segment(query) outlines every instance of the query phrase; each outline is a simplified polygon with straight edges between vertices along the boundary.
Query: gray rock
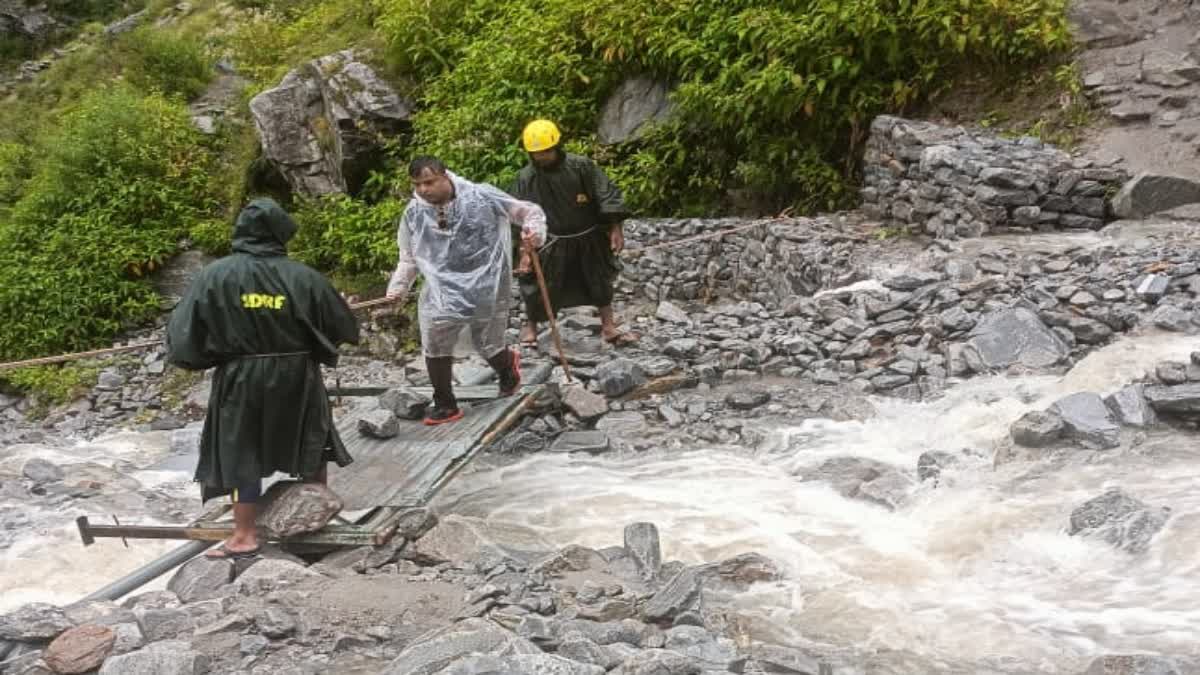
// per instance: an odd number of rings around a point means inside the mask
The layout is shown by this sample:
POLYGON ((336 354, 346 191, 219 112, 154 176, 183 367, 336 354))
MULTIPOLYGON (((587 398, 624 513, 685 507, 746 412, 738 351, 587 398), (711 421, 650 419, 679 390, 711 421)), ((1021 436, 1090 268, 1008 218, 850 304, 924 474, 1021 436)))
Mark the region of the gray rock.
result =
POLYGON ((1143 301, 1151 303, 1156 303, 1167 293, 1169 286, 1170 278, 1164 275, 1156 274, 1151 274, 1143 277, 1136 284, 1135 292, 1143 301))
POLYGON ((1032 411, 1024 414, 1013 425, 1009 430, 1009 435, 1013 437, 1013 442, 1027 448, 1045 448, 1057 442, 1067 432, 1067 424, 1058 413, 1050 411, 1032 411))
POLYGON ((113 654, 123 654, 135 651, 142 648, 146 643, 145 638, 136 622, 120 623, 112 626, 116 635, 116 640, 113 649, 113 654))
POLYGON ((167 588, 175 593, 184 602, 188 603, 211 598, 233 581, 235 570, 234 566, 230 560, 214 559, 201 555, 194 558, 179 568, 168 583, 167 588))
POLYGON ((514 668, 514 673, 521 675, 604 675, 606 669, 597 665, 578 662, 560 655, 540 654, 521 654, 509 657, 505 661, 514 668))
POLYGON ((612 672, 616 675, 701 675, 702 671, 701 665, 681 654, 661 649, 651 649, 643 651, 628 659, 612 672))
POLYGON ((406 387, 397 387, 389 390, 378 397, 378 402, 381 409, 391 411, 398 419, 413 420, 422 419, 431 401, 429 397, 414 391, 406 387))
POLYGON ((130 15, 120 20, 106 26, 104 30, 105 34, 109 36, 115 36, 132 31, 145 21, 149 16, 147 11, 143 10, 130 15))
POLYGON ((87 601, 65 607, 64 611, 68 619, 73 625, 94 624, 110 626, 122 623, 137 621, 134 612, 111 601, 87 601))
POLYGON ((725 401, 726 405, 735 410, 748 411, 757 408, 770 402, 771 398, 770 393, 764 390, 750 389, 732 392, 726 396, 725 401))
POLYGON ((526 431, 517 431, 505 437, 500 446, 500 451, 509 454, 531 454, 539 452, 545 449, 547 445, 547 440, 537 433, 526 431))
POLYGON ((289 73, 278 86, 254 97, 249 104, 261 140, 264 156, 276 165, 294 192, 307 195, 320 195, 357 192, 365 182, 380 150, 377 139, 392 136, 408 128, 415 103, 402 97, 351 51, 343 51, 310 62, 289 73))
POLYGON ((959 305, 955 305, 943 311, 938 317, 944 327, 952 331, 964 331, 969 330, 975 326, 977 322, 977 317, 964 309, 959 305))
POLYGON ((666 631, 665 649, 685 656, 705 669, 723 671, 727 671, 737 659, 737 650, 729 639, 716 640, 707 630, 699 626, 677 626, 666 631))
POLYGON ((827 481, 833 489, 846 498, 869 502, 893 510, 906 499, 908 492, 916 483, 894 466, 879 461, 861 457, 836 457, 828 459, 815 467, 801 471, 802 481, 827 481))
POLYGON ((390 439, 398 435, 400 431, 399 419, 391 410, 381 408, 362 413, 358 419, 357 426, 359 433, 370 438, 381 439, 390 439))
POLYGON ((16 655, 0 662, 0 673, 7 675, 57 675, 42 658, 43 651, 35 650, 22 653, 18 649, 16 655))
POLYGON ((405 549, 404 557, 426 565, 472 560, 491 554, 501 559, 512 559, 528 563, 543 558, 557 549, 532 530, 518 526, 486 521, 482 519, 455 515, 448 515, 441 518, 435 527, 415 542, 414 546, 405 549))
POLYGON ((240 639, 239 651, 244 656, 257 656, 268 649, 270 645, 270 641, 266 638, 260 635, 255 635, 243 635, 240 639))
POLYGON ((270 536, 284 538, 323 529, 343 508, 343 501, 324 484, 315 482, 279 481, 272 485, 262 499, 257 524, 270 536))
POLYGON ((564 406, 582 420, 591 421, 603 415, 608 412, 608 404, 605 398, 586 390, 582 385, 567 385, 562 388, 562 400, 564 406))
POLYGON ((647 382, 646 374, 638 364, 630 360, 621 358, 612 360, 602 364, 596 369, 595 379, 602 393, 609 397, 618 397, 630 392, 647 382))
POLYGON ((1200 383, 1189 383, 1171 386, 1146 386, 1143 391, 1144 397, 1156 413, 1166 415, 1186 415, 1200 413, 1200 383))
POLYGON ((738 555, 720 562, 717 568, 717 576, 721 581, 732 585, 740 590, 744 590, 753 584, 780 580, 783 575, 777 564, 772 560, 758 553, 751 552, 738 555))
POLYGON ((1155 175, 1143 172, 1125 184, 1113 199, 1112 205, 1115 213, 1122 218, 1142 218, 1186 204, 1200 202, 1200 183, 1189 179, 1180 177, 1155 175))
POLYGON ((1130 553, 1141 553, 1148 549, 1152 538, 1162 529, 1171 514, 1168 507, 1154 508, 1126 494, 1119 489, 1114 488, 1097 497, 1084 503, 1071 513, 1068 534, 1072 536, 1078 535, 1099 539, 1130 553))
POLYGON ((72 624, 61 608, 44 603, 31 603, 22 606, 16 610, 0 617, 0 639, 28 642, 52 640, 70 628, 72 624))
POLYGON ((607 434, 601 431, 578 431, 576 432, 566 432, 559 436, 549 448, 549 452, 560 453, 585 452, 592 454, 599 454, 607 452, 612 448, 607 434))
POLYGON ((662 321, 675 324, 687 326, 691 326, 693 322, 687 313, 675 305, 666 301, 659 302, 659 304, 655 314, 656 318, 662 321))
POLYGON ((1064 436, 1104 450, 1120 446, 1119 426, 1113 419, 1109 410, 1100 395, 1089 392, 1081 392, 1064 397, 1053 404, 1050 410, 1062 418, 1065 431, 1064 436))
POLYGON ((824 675, 833 669, 824 669, 819 661, 796 649, 765 643, 756 643, 750 650, 750 655, 737 658, 730 667, 731 671, 741 673, 757 672, 750 668, 757 668, 766 673, 775 673, 791 675, 824 675))
POLYGON ((574 635, 563 639, 558 647, 556 653, 561 656, 580 663, 598 666, 605 670, 618 666, 621 660, 616 659, 613 652, 580 635, 574 635))
POLYGON ((1086 344, 1100 344, 1112 337, 1113 331, 1110 327, 1095 320, 1082 317, 1071 317, 1068 323, 1068 327, 1079 342, 1086 344))
POLYGON ((157 292, 162 296, 164 306, 172 307, 179 302, 198 273, 216 259, 197 249, 190 249, 179 254, 170 259, 162 268, 153 275, 152 282, 157 292))
POLYGON ((306 580, 321 578, 321 575, 300 564, 287 560, 267 558, 258 560, 249 569, 237 576, 234 585, 238 593, 246 595, 259 595, 286 588, 306 580))
POLYGON ((624 531, 624 547, 644 580, 651 581, 658 577, 662 562, 659 534, 655 524, 642 522, 628 525, 624 531))
POLYGON ((680 338, 668 342, 663 349, 663 353, 667 356, 680 359, 689 359, 699 356, 703 350, 698 340, 691 338, 680 338))
POLYGON ((1151 322, 1156 326, 1167 331, 1178 332, 1189 332, 1192 327, 1191 315, 1179 308, 1171 305, 1164 305, 1155 310, 1151 318, 1151 322))
POLYGON ((1122 424, 1137 427, 1147 427, 1156 423, 1157 417, 1153 409, 1145 399, 1143 393, 1144 387, 1140 385, 1130 385, 1105 398, 1105 403, 1111 412, 1114 418, 1122 424))
POLYGON ((939 273, 929 272, 915 271, 902 273, 882 281, 883 285, 890 289, 900 291, 912 291, 927 285, 941 281, 942 277, 939 273))
POLYGON ((540 654, 540 650, 530 642, 488 620, 477 618, 470 618, 455 624, 436 629, 417 638, 392 661, 382 673, 386 675, 432 675, 439 673, 459 659, 474 654, 490 654, 500 657, 522 654, 540 654))
POLYGON ((1059 363, 1069 355, 1069 348, 1058 335, 1045 325, 1037 315, 1022 306, 1003 310, 986 315, 973 330, 964 355, 969 365, 976 371, 1007 368, 1015 364, 1029 368, 1045 368, 1059 363))
POLYGON ((165 608, 161 609, 138 610, 137 615, 138 625, 147 642, 154 642, 173 639, 185 634, 190 634, 195 626, 195 620, 188 612, 180 608, 165 608))
POLYGON ((192 649, 191 644, 185 641, 170 640, 152 644, 134 652, 110 657, 99 671, 99 675, 164 675, 168 673, 172 675, 201 675, 207 672, 209 665, 208 657, 192 649))
POLYGON ((705 577, 715 571, 716 565, 688 566, 670 579, 665 586, 652 596, 642 608, 642 616, 648 623, 668 623, 682 613, 700 608, 702 598, 702 589, 705 577))
POLYGON ((1168 361, 1158 363, 1156 367, 1155 375, 1158 380, 1164 384, 1173 385, 1186 383, 1189 379, 1188 374, 1188 365, 1182 362, 1168 361))
POLYGON ((670 89, 666 84, 644 77, 634 77, 623 82, 604 104, 601 110, 597 131, 600 142, 607 145, 622 143, 642 137, 654 124, 661 122, 670 116, 674 106, 669 99, 670 89))
POLYGON ((1139 655, 1107 655, 1093 660, 1086 671, 1081 675, 1189 675, 1190 671, 1185 671, 1175 659, 1168 657, 1138 654, 1139 655))
POLYGON ((297 626, 295 618, 287 611, 280 607, 271 606, 267 608, 255 618, 255 622, 261 634, 268 638, 275 639, 282 639, 296 632, 297 626))
POLYGON ((664 377, 674 372, 678 369, 678 364, 673 359, 662 356, 653 356, 637 359, 638 364, 650 379, 664 377))
POLYGON ((64 475, 62 468, 44 459, 35 457, 26 461, 22 468, 22 473, 26 478, 39 485, 61 481, 64 475))

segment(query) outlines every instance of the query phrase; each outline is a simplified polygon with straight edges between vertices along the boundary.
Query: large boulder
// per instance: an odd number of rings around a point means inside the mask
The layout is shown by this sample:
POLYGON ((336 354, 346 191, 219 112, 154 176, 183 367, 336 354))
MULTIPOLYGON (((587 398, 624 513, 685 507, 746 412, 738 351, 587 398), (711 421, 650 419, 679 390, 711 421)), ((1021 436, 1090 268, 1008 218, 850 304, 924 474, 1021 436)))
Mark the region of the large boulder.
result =
POLYGON ((426 633, 415 640, 383 671, 384 675, 431 675, 442 672, 459 660, 475 654, 489 654, 498 657, 541 654, 541 650, 532 643, 486 619, 470 618, 458 623, 426 633))
POLYGON ((835 457, 824 461, 820 465, 801 471, 802 481, 824 481, 844 497, 876 504, 893 511, 905 501, 916 484, 914 479, 893 465, 863 457, 835 457))
POLYGON ((1033 312, 1023 307, 1013 307, 989 314, 982 319, 972 332, 972 336, 965 346, 963 355, 969 368, 977 372, 1006 369, 1011 366, 1021 366, 1033 369, 1045 368, 1058 364, 1070 354, 1069 346, 1033 312))
POLYGON ((1148 548, 1151 540, 1164 526, 1171 512, 1168 507, 1154 508, 1114 488, 1076 508, 1071 514, 1068 534, 1072 536, 1079 535, 1101 539, 1114 546, 1131 553, 1140 553, 1148 548))
POLYGON ((87 624, 66 631, 50 644, 43 655, 43 660, 51 667, 54 672, 63 675, 75 675, 89 672, 99 668, 112 652, 116 642, 116 633, 112 628, 93 624, 87 624))
POLYGON ((265 155, 279 170, 294 191, 306 195, 323 195, 339 193, 357 193, 382 157, 381 137, 393 137, 408 129, 415 103, 396 92, 350 49, 314 60, 287 74, 279 85, 254 97, 250 105, 265 155))
POLYGON ((313 482, 281 481, 272 485, 264 496, 257 523, 270 536, 283 538, 320 530, 340 512, 343 506, 342 500, 324 484, 313 482))
POLYGON ((1086 445, 1106 449, 1117 447, 1120 443, 1120 427, 1112 418, 1111 412, 1100 395, 1090 392, 1080 392, 1060 399, 1051 406, 1051 411, 1058 415, 1063 421, 1067 437, 1081 442, 1086 445))
POLYGON ((175 593, 184 602, 192 602, 208 599, 215 596, 234 579, 235 568, 232 562, 226 559, 215 559, 201 554, 179 568, 168 583, 167 588, 175 593))
POLYGON ((0 639, 20 641, 34 641, 51 640, 72 627, 72 623, 60 607, 44 603, 30 603, 0 617, 0 639))
POLYGON ((208 671, 209 658, 193 649, 190 643, 180 640, 170 640, 155 643, 136 651, 108 658, 100 670, 98 675, 156 675, 169 673, 173 675, 200 675, 208 671))
POLYGON ((1183 177, 1155 175, 1142 172, 1126 183, 1113 199, 1112 206, 1115 213, 1122 218, 1142 218, 1183 205, 1200 202, 1200 183, 1183 177))
POLYGON ((43 44, 53 36, 60 26, 59 22, 45 10, 44 6, 29 6, 35 3, 26 3, 15 0, 0 0, 0 39, 29 42, 32 46, 43 44))
POLYGON ((483 554, 494 555, 529 562, 541 558, 557 549, 532 530, 513 525, 489 522, 482 519, 451 514, 441 519, 436 526, 418 540, 411 550, 406 550, 404 555, 418 561, 433 564, 471 560, 483 554))
POLYGON ((615 144, 637 139, 643 135, 657 122, 664 120, 671 114, 673 106, 669 98, 670 90, 666 84, 643 77, 635 77, 622 83, 607 100, 602 108, 598 129, 600 143, 615 144))

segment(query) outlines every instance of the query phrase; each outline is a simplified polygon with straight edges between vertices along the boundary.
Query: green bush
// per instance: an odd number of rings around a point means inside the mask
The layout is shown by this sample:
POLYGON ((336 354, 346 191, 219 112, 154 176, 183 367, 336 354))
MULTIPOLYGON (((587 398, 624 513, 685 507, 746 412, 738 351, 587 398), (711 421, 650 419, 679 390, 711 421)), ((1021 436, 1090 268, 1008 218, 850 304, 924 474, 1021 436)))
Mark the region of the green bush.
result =
POLYGON ((193 222, 212 217, 217 209, 207 190, 208 154, 184 107, 156 95, 145 96, 125 86, 93 92, 63 117, 58 128, 37 141, 35 170, 5 223, 0 224, 0 360, 93 346, 131 323, 151 316, 159 309, 156 295, 144 277, 168 259, 193 222))
POLYGON ((34 397, 38 401, 39 409, 35 409, 35 417, 39 413, 44 413, 47 407, 69 402, 84 394, 96 384, 101 365, 93 363, 56 366, 39 366, 17 369, 0 373, 0 378, 22 394, 34 397))
POLYGON ((598 106, 624 75, 643 73, 675 83, 676 120, 658 133, 607 154, 606 161, 638 207, 656 212, 721 209, 731 191, 751 193, 772 209, 789 203, 807 210, 836 207, 847 197, 856 157, 875 114, 902 111, 931 92, 965 63, 996 69, 1018 68, 1069 47, 1064 0, 921 0, 822 0, 762 2, 747 0, 633 0, 617 3, 594 0, 455 0, 437 5, 420 0, 373 0, 380 13, 376 23, 389 39, 391 60, 426 79, 423 110, 415 122, 420 150, 439 154, 472 178, 505 183, 523 160, 515 141, 523 123, 536 116, 554 117, 585 149, 591 147, 598 106))
POLYGON ((300 227, 296 237, 289 247, 291 256, 318 269, 337 272, 348 277, 376 273, 394 268, 397 257, 396 231, 397 221, 406 203, 387 199, 372 206, 345 196, 334 196, 302 201, 292 214, 300 227))
POLYGON ((203 45, 196 41, 182 36, 169 34, 153 27, 143 27, 124 36, 118 49, 128 55, 124 60, 128 81, 145 90, 156 90, 168 95, 177 95, 189 100, 203 92, 212 77, 212 69, 209 58, 205 55, 203 45))

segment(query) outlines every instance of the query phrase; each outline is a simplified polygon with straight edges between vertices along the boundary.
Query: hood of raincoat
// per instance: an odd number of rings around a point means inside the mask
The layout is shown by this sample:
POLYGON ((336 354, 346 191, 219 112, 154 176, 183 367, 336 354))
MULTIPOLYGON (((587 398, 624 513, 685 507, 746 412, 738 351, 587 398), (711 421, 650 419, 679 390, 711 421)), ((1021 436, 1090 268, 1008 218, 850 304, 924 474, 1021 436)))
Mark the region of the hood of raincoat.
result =
POLYGON ((297 232, 298 226, 286 211, 276 202, 269 198, 258 198, 251 201, 238 215, 234 228, 232 246, 233 251, 258 256, 287 256, 287 245, 297 232))

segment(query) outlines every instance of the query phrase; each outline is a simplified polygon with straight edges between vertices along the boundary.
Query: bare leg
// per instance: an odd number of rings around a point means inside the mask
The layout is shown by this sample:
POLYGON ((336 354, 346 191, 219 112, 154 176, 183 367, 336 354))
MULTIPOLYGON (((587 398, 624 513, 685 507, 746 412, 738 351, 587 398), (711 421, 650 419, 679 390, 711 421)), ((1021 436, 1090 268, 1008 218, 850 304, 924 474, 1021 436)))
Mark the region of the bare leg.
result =
POLYGON ((631 332, 621 333, 618 329, 615 320, 612 305, 601 307, 597 309, 601 320, 601 335, 604 340, 617 345, 633 343, 639 339, 637 335, 631 332))
POLYGON ((520 341, 523 345, 536 344, 538 332, 538 328, 535 322, 530 321, 525 323, 521 331, 520 337, 520 341))
POLYGON ((256 550, 259 546, 256 524, 257 514, 257 505, 252 503, 247 504, 237 503, 233 505, 234 521, 234 534, 224 542, 222 548, 208 551, 205 556, 212 558, 227 558, 229 553, 241 553, 256 550))

